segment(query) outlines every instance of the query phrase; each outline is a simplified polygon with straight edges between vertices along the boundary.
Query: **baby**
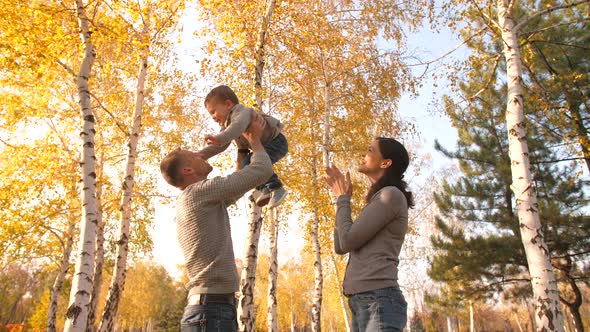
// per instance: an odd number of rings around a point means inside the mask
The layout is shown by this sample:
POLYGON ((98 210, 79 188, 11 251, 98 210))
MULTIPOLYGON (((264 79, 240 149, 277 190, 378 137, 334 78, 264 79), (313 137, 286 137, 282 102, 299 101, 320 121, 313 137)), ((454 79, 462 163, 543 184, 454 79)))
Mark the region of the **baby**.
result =
MULTIPOLYGON (((252 108, 247 108, 240 104, 235 92, 227 86, 221 85, 210 91, 205 99, 205 106, 212 117, 221 127, 221 131, 216 135, 206 135, 205 139, 208 146, 198 152, 204 159, 208 159, 226 150, 234 139, 238 147, 238 168, 248 165, 252 155, 249 144, 242 134, 248 127, 254 111, 252 108)), ((266 114, 262 114, 266 123, 261 140, 267 153, 274 165, 288 153, 288 144, 285 136, 281 133, 282 125, 279 120, 266 114)), ((276 207, 283 201, 287 193, 277 175, 274 171, 266 183, 256 188, 253 194, 254 200, 258 206, 276 207)))

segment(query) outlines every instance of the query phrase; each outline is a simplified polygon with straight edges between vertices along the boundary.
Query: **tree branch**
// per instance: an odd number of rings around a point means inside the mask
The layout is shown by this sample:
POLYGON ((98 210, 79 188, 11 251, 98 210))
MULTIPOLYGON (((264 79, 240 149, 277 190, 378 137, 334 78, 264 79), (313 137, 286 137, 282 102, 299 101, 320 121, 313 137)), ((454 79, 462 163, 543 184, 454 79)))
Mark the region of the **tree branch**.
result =
POLYGON ((568 158, 552 160, 544 161, 531 161, 531 164, 547 164, 561 162, 568 161, 583 160, 586 158, 580 157, 576 157, 572 158, 568 158))
POLYGON ((470 36, 455 47, 449 51, 438 57, 432 60, 425 62, 421 62, 417 64, 411 64, 407 66, 409 67, 427 65, 437 62, 443 58, 444 58, 454 52, 462 46, 469 42, 470 41, 475 37, 489 29, 487 27, 479 30, 472 35, 470 36))
POLYGON ((495 60, 494 66, 488 80, 480 90, 472 96, 471 96, 466 99, 470 102, 474 99, 478 97, 479 95, 485 91, 492 82, 495 77, 496 71, 498 67, 503 55, 501 53, 499 54, 498 54, 495 60))
POLYGON ((590 0, 582 0, 576 2, 559 6, 551 7, 544 10, 536 13, 530 16, 522 21, 514 27, 513 31, 517 32, 533 20, 544 15, 548 14, 552 12, 560 9, 564 9, 574 7, 584 3, 589 3, 590 1, 590 0))
POLYGON ((489 15, 485 14, 482 10, 474 0, 470 0, 470 1, 479 13, 480 13, 481 17, 485 18, 488 22, 489 23, 493 24, 495 27, 501 31, 502 31, 502 27, 500 26, 496 20, 492 19, 489 15))
POLYGON ((77 77, 77 74, 68 66, 59 59, 56 59, 56 62, 62 66, 66 71, 72 75, 72 76, 77 77))
POLYGON ((108 110, 92 92, 89 92, 90 96, 97 102, 99 107, 104 110, 107 114, 111 116, 115 122, 118 128, 127 136, 129 135, 129 134, 123 125, 122 125, 118 122, 116 117, 108 110))
POLYGON ((0 142, 1 142, 7 146, 8 146, 14 149, 18 149, 18 147, 9 143, 4 140, 0 138, 0 142))

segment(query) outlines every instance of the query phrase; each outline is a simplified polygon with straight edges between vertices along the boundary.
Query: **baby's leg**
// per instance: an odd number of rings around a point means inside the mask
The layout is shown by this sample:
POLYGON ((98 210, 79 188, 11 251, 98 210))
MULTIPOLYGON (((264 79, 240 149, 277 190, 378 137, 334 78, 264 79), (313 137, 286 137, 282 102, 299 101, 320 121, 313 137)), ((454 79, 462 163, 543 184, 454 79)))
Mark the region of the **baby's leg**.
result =
MULTIPOLYGON (((285 156, 288 152, 288 144, 284 134, 280 134, 269 143, 264 146, 265 150, 269 156, 273 165, 285 156)), ((264 185, 260 186, 260 188, 266 187, 272 190, 282 187, 282 183, 279 179, 276 173, 272 172, 274 173, 264 185)))

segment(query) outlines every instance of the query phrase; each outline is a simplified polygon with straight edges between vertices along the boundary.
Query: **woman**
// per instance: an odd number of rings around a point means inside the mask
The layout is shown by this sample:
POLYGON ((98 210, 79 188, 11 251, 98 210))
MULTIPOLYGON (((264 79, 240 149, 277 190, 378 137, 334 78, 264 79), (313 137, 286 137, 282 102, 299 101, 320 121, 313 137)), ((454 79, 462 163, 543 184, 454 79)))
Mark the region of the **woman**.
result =
POLYGON ((337 167, 328 168, 326 180, 328 185, 337 199, 336 224, 334 231, 334 246, 337 254, 350 253, 343 284, 344 294, 349 297, 349 305, 353 315, 352 327, 353 331, 402 331, 407 322, 407 304, 397 282, 399 255, 407 229, 408 217, 408 208, 413 206, 412 194, 406 190, 406 183, 401 179, 409 164, 409 156, 403 145, 394 139, 380 137, 372 142, 357 169, 369 178, 371 185, 366 196, 366 204, 354 222, 352 220, 350 202, 353 189, 348 172, 345 178, 337 167))

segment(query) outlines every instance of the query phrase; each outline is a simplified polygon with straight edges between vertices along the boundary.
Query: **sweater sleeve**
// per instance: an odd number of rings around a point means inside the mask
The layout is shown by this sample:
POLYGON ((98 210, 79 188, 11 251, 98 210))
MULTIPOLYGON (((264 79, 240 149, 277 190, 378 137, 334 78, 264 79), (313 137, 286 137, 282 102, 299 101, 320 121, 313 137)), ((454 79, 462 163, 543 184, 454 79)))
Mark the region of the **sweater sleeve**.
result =
POLYGON ((216 177, 202 182, 200 186, 199 195, 200 199, 204 199, 208 201, 219 201, 226 202, 242 195, 251 189, 262 184, 270 178, 273 172, 271 160, 266 152, 262 151, 253 154, 249 165, 237 171, 226 177, 216 177))
POLYGON ((347 253, 343 250, 342 249, 340 245, 339 237, 337 228, 334 228, 333 237, 335 254, 342 255, 346 254, 347 253))
POLYGON ((354 222, 352 222, 350 203, 350 196, 346 195, 340 196, 337 201, 336 222, 336 227, 335 234, 338 238, 338 243, 334 242, 339 246, 342 253, 350 252, 361 247, 374 237, 386 224, 399 215, 403 208, 405 202, 405 198, 401 192, 395 188, 386 187, 376 193, 369 203, 361 212, 354 222))
POLYGON ((251 121, 252 114, 253 110, 238 104, 235 109, 231 114, 231 123, 222 132, 217 135, 218 140, 221 145, 230 144, 232 140, 237 139, 248 127, 251 121))

